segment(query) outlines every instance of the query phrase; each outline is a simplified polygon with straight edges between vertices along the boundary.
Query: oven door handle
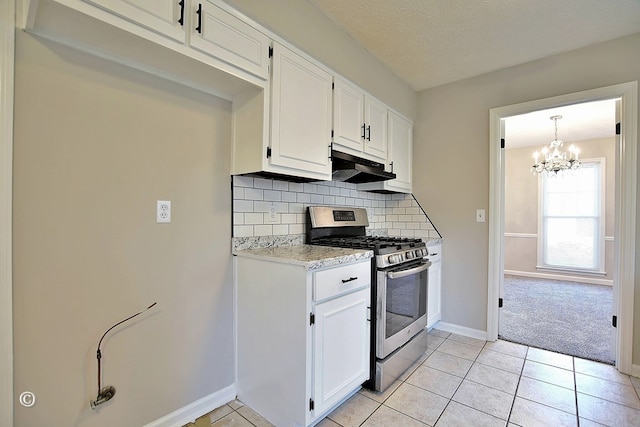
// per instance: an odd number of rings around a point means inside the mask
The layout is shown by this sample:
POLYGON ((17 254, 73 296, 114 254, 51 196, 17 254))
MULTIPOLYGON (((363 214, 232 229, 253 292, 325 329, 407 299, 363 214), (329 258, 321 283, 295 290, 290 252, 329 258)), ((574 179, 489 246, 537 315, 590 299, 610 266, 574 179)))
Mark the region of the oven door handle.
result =
POLYGON ((426 262, 417 267, 411 268, 406 270, 396 271, 390 271, 386 273, 388 278, 395 279, 404 277, 422 272, 428 269, 432 262, 426 262))

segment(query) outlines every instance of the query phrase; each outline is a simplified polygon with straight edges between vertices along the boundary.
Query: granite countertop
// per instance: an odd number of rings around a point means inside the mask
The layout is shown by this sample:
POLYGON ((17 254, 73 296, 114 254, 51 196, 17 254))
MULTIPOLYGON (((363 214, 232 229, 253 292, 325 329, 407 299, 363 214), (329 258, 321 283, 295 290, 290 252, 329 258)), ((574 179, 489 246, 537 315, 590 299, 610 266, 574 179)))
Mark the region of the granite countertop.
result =
POLYGON ((342 264, 349 263, 364 259, 368 259, 373 256, 373 252, 368 250, 330 247, 302 244, 301 245, 283 246, 274 247, 239 250, 234 251, 234 255, 238 256, 259 258, 282 263, 300 265, 310 270, 322 268, 342 264))
POLYGON ((433 246, 437 245, 442 244, 442 238, 439 238, 435 239, 430 239, 425 242, 427 247, 433 246))

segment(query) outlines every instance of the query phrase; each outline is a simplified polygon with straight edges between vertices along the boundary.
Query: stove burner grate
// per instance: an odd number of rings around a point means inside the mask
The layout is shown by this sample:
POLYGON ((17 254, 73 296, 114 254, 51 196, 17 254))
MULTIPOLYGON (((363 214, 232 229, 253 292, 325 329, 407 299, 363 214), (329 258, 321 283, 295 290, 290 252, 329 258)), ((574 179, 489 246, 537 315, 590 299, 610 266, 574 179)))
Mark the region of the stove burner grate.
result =
POLYGON ((354 236, 349 237, 328 237, 314 240, 309 243, 316 245, 362 249, 370 249, 376 251, 392 247, 396 247, 399 249, 413 247, 417 244, 421 243, 423 239, 417 238, 398 237, 376 236, 354 236))

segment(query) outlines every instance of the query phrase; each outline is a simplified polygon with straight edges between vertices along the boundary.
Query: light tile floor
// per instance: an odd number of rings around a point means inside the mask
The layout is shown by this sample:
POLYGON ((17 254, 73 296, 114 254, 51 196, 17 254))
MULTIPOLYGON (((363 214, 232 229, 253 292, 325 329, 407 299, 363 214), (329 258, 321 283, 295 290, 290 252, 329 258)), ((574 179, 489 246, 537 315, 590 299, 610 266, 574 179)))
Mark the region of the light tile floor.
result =
MULTIPOLYGON (((362 389, 319 423, 318 427, 431 426, 441 427, 454 426, 523 426, 579 426, 584 427, 603 426, 640 426, 640 379, 621 374, 612 366, 503 341, 487 342, 433 329, 429 334, 428 352, 384 393, 362 389)), ((217 426, 261 427, 272 425, 247 406, 236 400, 197 420, 195 426, 217 426)))

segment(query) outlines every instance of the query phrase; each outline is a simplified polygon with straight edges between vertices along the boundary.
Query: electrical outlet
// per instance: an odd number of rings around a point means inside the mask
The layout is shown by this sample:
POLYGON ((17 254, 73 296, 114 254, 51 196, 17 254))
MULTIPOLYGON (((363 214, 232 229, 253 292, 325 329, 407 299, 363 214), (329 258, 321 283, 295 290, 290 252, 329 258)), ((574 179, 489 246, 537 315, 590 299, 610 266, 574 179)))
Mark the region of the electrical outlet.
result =
POLYGON ((276 205, 274 204, 270 204, 268 208, 269 209, 265 219, 265 223, 276 223, 277 221, 277 212, 276 205))
POLYGON ((476 210, 476 222, 485 222, 485 210, 483 209, 480 209, 476 210))
POLYGON ((171 201, 165 201, 157 200, 157 223, 171 223, 171 201))

